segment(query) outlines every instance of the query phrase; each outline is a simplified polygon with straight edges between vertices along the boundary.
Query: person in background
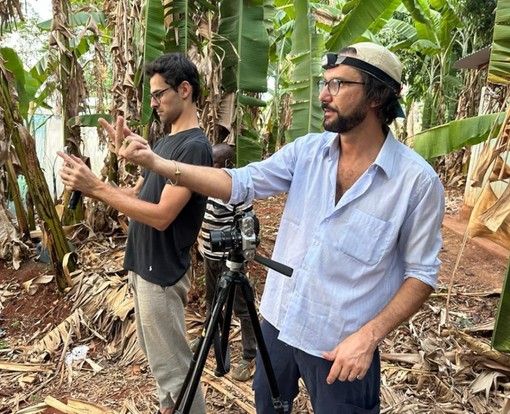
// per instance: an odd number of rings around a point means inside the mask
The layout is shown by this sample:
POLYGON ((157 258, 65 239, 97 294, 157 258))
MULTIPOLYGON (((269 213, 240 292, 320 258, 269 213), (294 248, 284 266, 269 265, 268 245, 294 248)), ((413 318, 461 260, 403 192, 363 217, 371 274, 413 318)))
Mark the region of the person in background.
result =
MULTIPOLYGON (((290 278, 269 269, 260 306, 264 340, 270 356, 282 400, 291 404, 298 393, 298 381, 302 377, 310 396, 315 413, 380 413, 380 372, 379 345, 389 333, 417 312, 436 286, 440 266, 441 228, 444 211, 444 189, 436 173, 422 157, 394 138, 389 125, 403 113, 399 103, 402 65, 398 58, 384 46, 364 41, 325 55, 322 64, 324 72, 319 84, 319 98, 324 114, 324 133, 310 133, 287 144, 269 158, 237 169, 217 169, 170 162, 154 154, 142 139, 125 128, 124 136, 132 141, 129 146, 122 146, 120 137, 116 141, 117 152, 131 161, 173 179, 179 178, 179 185, 235 204, 286 192, 287 196, 272 259, 295 269, 290 278)), ((253 384, 257 413, 275 413, 268 382, 258 354, 253 384)))
MULTIPOLYGON (((201 244, 198 248, 204 259, 205 279, 206 292, 205 297, 209 313, 212 309, 212 305, 215 295, 217 283, 223 273, 228 270, 226 263, 226 252, 212 252, 210 238, 210 231, 227 231, 233 228, 235 212, 240 212, 248 213, 253 211, 252 203, 245 205, 230 205, 217 198, 209 198, 207 204, 201 231, 201 244)), ((255 362, 256 350, 256 339, 252 324, 244 297, 238 287, 235 295, 234 304, 234 312, 239 319, 241 326, 243 355, 241 361, 232 368, 231 377, 242 382, 251 379, 251 372, 255 362)), ((220 143, 213 146, 214 168, 230 168, 234 167, 235 152, 231 146, 225 143, 220 143)), ((200 337, 191 342, 193 353, 198 346, 200 337)))
MULTIPOLYGON (((124 266, 128 271, 130 283, 134 291, 136 323, 138 342, 146 357, 156 382, 161 414, 171 414, 189 368, 192 355, 186 335, 184 308, 187 302, 190 287, 191 265, 190 247, 195 243, 203 217, 207 198, 149 170, 144 170, 135 187, 131 189, 116 188, 101 181, 90 171, 80 159, 58 152, 65 162, 59 174, 64 184, 88 196, 101 200, 125 214, 130 218, 124 266)), ((171 162, 181 162, 205 166, 212 166, 212 151, 210 143, 199 126, 197 115, 197 103, 200 93, 199 72, 191 60, 181 54, 165 54, 155 60, 146 67, 146 74, 150 77, 151 105, 166 130, 171 132, 157 141, 154 146, 154 153, 171 162)), ((190 412, 198 414, 206 414, 205 402, 199 387, 190 412)), ((102 118, 101 125, 110 133, 115 128, 102 118)), ((121 136, 124 132, 121 126, 117 131, 121 136)))

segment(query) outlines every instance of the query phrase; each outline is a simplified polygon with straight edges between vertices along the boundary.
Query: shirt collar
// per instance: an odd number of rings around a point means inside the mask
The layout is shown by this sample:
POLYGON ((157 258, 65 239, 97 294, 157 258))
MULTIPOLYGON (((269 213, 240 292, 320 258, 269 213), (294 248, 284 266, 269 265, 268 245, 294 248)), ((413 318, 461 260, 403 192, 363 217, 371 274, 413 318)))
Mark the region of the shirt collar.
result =
POLYGON ((395 162, 395 158, 398 152, 398 143, 390 130, 387 135, 384 143, 380 151, 373 164, 381 168, 388 178, 391 178, 393 173, 395 162))
POLYGON ((325 157, 329 156, 329 157, 333 156, 334 152, 338 148, 338 144, 337 140, 338 134, 333 132, 326 132, 326 140, 323 149, 323 154, 325 157))
MULTIPOLYGON (((398 144, 391 131, 389 130, 384 143, 380 151, 373 164, 381 168, 388 178, 391 178, 393 171, 395 158, 397 155, 398 150, 397 148, 398 144)), ((338 144, 337 140, 338 134, 331 132, 326 132, 327 136, 323 150, 324 157, 330 156, 329 157, 333 156, 334 152, 338 148, 338 144)))

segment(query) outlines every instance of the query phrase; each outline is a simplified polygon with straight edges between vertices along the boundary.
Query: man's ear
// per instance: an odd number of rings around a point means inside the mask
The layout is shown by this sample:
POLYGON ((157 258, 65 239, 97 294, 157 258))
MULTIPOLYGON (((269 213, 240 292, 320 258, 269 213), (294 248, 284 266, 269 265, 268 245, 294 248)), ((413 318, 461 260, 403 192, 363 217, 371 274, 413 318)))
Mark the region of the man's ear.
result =
POLYGON ((370 107, 375 109, 381 106, 381 102, 378 100, 372 100, 370 103, 370 107))
POLYGON ((179 86, 179 92, 181 95, 183 99, 185 99, 192 95, 192 87, 188 81, 183 81, 179 86))

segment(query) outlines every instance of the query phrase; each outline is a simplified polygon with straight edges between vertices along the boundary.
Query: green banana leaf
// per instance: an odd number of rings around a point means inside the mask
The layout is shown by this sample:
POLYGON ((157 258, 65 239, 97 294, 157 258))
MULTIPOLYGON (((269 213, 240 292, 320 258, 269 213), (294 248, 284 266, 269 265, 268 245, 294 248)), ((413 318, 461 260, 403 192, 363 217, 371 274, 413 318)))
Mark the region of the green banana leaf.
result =
POLYGON ((261 153, 262 149, 259 141, 259 137, 257 133, 253 130, 244 131, 237 136, 236 143, 236 166, 243 166, 249 164, 250 162, 257 161, 261 159, 261 153))
MULTIPOLYGON (((387 5, 384 11, 380 14, 379 18, 373 21, 369 26, 368 31, 373 34, 376 34, 382 31, 394 14, 397 9, 401 6, 402 0, 394 0, 387 5)), ((376 41, 373 39, 366 39, 372 41, 376 41)))
POLYGON ((419 0, 403 0, 403 3, 415 22, 419 22, 423 24, 427 24, 428 16, 425 11, 429 8, 419 0))
POLYGON ((294 66, 288 90, 292 93, 292 123, 286 134, 287 141, 291 141, 310 132, 321 131, 323 115, 318 97, 319 93, 317 85, 317 81, 321 78, 321 59, 325 49, 324 44, 324 37, 320 34, 312 32, 313 23, 309 10, 309 0, 295 0, 294 5, 296 15, 295 24, 292 36, 292 47, 290 59, 294 66))
POLYGON ((363 0, 351 0, 346 5, 343 11, 349 11, 345 16, 341 23, 333 28, 330 36, 326 43, 327 50, 333 51, 337 51, 346 46, 355 42, 358 38, 364 34, 371 25, 375 27, 380 26, 379 20, 381 17, 390 18, 386 13, 388 9, 395 10, 402 1, 388 0, 369 1, 363 0))
POLYGON ((504 113, 496 113, 494 114, 485 115, 458 120, 429 129, 414 136, 414 150, 429 160, 439 156, 444 155, 468 145, 474 145, 487 139, 492 129, 492 136, 496 137, 504 119, 504 113), (492 128, 495 122, 497 127, 492 128))
POLYGON ((4 67, 14 75, 15 86, 18 96, 18 100, 19 110, 23 118, 27 120, 30 102, 34 100, 37 91, 41 85, 41 83, 38 79, 33 77, 30 72, 25 71, 21 60, 15 50, 11 48, 3 47, 0 50, 0 55, 3 60, 4 67))
POLYGON ((492 347, 497 350, 503 352, 510 352, 510 275, 510 261, 507 269, 502 291, 498 307, 494 329, 492 337, 492 347))
MULTIPOLYGON (((165 38, 164 13, 163 6, 161 0, 147 0, 145 7, 145 36, 144 43, 143 62, 151 62, 165 52, 163 42, 165 38)), ((143 125, 147 125, 150 121, 153 111, 150 102, 150 85, 147 77, 143 77, 143 93, 141 115, 141 121, 143 125)), ((141 77, 143 73, 144 65, 138 68, 141 77)))
POLYGON ((196 22, 194 18, 198 14, 203 14, 209 11, 217 13, 217 7, 205 0, 176 0, 166 3, 164 13, 165 17, 172 15, 171 21, 165 40, 165 52, 178 52, 186 54, 191 45, 196 45, 200 50, 200 42, 197 35, 197 31, 196 22))
POLYGON ((98 120, 100 118, 109 119, 110 115, 109 113, 98 113, 94 114, 86 115, 81 115, 70 119, 68 125, 72 127, 78 125, 82 127, 99 127, 101 126, 98 120))
POLYGON ((493 35, 493 40, 490 57, 488 80, 493 83, 506 84, 510 83, 510 0, 499 0, 497 5, 495 23, 493 35))
POLYGON ((237 93, 237 118, 239 123, 243 119, 242 128, 235 128, 240 131, 236 137, 236 166, 242 166, 252 161, 260 160, 262 156, 262 145, 259 135, 252 124, 240 114, 250 112, 247 106, 266 106, 265 102, 252 94, 266 92, 269 55, 269 39, 266 26, 268 22, 266 16, 271 10, 266 1, 262 0, 223 0, 220 5, 220 19, 218 25, 218 31, 215 41, 214 47, 222 66, 222 85, 226 93, 237 93))
POLYGON ((246 92, 267 92, 267 80, 269 40, 265 25, 264 4, 262 0, 245 1, 241 0, 221 1, 220 10, 220 19, 218 27, 218 39, 215 46, 219 56, 223 56, 222 61, 223 70, 222 85, 227 93, 242 90, 246 92))

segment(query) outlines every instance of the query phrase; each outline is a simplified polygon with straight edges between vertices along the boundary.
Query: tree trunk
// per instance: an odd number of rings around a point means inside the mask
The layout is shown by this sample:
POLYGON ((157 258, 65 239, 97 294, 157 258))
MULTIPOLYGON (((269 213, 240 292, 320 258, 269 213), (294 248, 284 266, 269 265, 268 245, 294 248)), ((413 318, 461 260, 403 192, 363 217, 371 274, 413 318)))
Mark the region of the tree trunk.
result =
POLYGON ((39 219, 43 221, 43 240, 47 241, 48 250, 56 276, 58 288, 62 291, 71 284, 63 270, 62 263, 64 257, 69 251, 69 247, 46 181, 38 160, 35 147, 35 143, 28 131, 23 125, 23 120, 19 112, 14 98, 7 73, 3 67, 2 61, 0 59, 0 108, 4 109, 4 122, 3 126, 6 136, 10 136, 19 160, 24 175, 29 178, 27 182, 28 189, 37 211, 39 219))
POLYGON ((18 229, 24 236, 25 241, 30 239, 30 231, 28 221, 27 214, 23 205, 19 187, 17 179, 17 174, 14 167, 12 160, 8 159, 6 165, 8 176, 8 180, 15 208, 18 224, 18 229))

